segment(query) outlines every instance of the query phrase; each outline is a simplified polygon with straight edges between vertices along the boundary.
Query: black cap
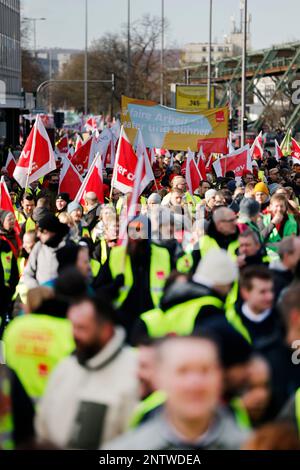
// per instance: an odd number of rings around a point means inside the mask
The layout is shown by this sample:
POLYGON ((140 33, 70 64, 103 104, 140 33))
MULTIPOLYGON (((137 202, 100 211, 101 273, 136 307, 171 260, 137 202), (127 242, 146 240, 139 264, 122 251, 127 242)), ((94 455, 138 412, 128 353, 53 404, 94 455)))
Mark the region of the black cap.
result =
POLYGON ((65 192, 62 192, 57 195, 56 200, 60 199, 64 200, 67 204, 70 202, 70 198, 69 193, 65 192))

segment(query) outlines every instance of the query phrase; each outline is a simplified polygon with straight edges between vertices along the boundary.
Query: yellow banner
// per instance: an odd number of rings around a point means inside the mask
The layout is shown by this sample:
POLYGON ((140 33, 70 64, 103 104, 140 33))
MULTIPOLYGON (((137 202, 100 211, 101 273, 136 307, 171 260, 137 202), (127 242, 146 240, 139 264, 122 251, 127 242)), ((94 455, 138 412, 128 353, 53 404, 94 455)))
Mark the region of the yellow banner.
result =
POLYGON ((228 123, 228 107, 216 108, 194 112, 180 111, 160 105, 152 101, 134 99, 122 96, 122 101, 121 120, 126 133, 133 145, 135 139, 138 127, 141 130, 144 140, 146 146, 150 148, 166 148, 172 150, 188 150, 197 151, 202 145, 204 152, 227 153, 228 123))

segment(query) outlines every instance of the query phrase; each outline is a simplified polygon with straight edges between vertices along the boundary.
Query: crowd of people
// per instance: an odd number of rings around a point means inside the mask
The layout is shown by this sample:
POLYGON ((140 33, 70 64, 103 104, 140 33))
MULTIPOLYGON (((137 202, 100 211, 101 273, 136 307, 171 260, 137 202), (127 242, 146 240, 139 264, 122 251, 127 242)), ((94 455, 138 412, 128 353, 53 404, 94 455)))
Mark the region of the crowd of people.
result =
POLYGON ((86 192, 84 205, 72 200, 67 192, 59 192, 59 170, 55 171, 23 190, 2 170, 15 211, 0 211, 0 337, 2 341, 2 364, 0 368, 0 449, 300 449, 300 374, 298 352, 300 345, 300 208, 300 166, 285 156, 278 161, 268 153, 239 179, 231 172, 218 179, 210 169, 193 195, 188 192, 185 175, 185 153, 180 151, 172 160, 169 155, 157 155, 153 167, 155 179, 140 196, 138 209, 135 216, 127 221, 127 210, 131 196, 111 187, 112 169, 103 170, 106 203, 101 205, 94 192, 86 192), (126 223, 126 237, 119 237, 126 223))

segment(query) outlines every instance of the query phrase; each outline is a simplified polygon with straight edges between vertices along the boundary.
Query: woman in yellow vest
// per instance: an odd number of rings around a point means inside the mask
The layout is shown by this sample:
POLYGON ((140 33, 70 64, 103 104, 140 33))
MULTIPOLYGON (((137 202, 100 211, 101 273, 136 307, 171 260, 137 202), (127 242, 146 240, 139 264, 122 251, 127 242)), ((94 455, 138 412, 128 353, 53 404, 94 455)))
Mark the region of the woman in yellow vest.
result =
POLYGON ((16 235, 13 233, 12 237, 9 237, 9 230, 8 221, 12 227, 14 224, 14 215, 8 211, 3 211, 0 215, 1 227, 2 227, 0 237, 0 313, 0 338, 2 337, 3 331, 6 323, 10 318, 12 310, 12 299, 19 279, 19 275, 17 261, 18 250, 12 239, 16 235))

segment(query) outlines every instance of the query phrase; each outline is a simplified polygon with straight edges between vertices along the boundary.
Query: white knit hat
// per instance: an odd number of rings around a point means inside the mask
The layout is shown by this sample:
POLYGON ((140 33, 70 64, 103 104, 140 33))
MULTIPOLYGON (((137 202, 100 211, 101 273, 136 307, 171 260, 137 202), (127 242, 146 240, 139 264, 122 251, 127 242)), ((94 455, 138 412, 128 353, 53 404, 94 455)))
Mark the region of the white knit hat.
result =
POLYGON ((210 189, 205 192, 205 201, 208 203, 211 198, 215 196, 216 196, 217 192, 215 189, 210 189))
POLYGON ((218 285, 225 285, 233 283, 238 277, 238 270, 237 266, 225 250, 216 248, 210 250, 199 263, 197 267, 196 271, 193 277, 193 281, 198 283, 207 285, 208 287, 212 287, 218 285))

